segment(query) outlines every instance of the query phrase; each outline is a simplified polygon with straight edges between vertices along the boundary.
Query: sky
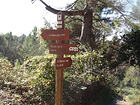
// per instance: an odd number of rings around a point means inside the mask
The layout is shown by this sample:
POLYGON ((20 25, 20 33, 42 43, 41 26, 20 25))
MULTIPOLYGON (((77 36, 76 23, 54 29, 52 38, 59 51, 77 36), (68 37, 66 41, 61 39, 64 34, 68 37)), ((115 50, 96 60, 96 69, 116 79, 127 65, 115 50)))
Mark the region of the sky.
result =
MULTIPOLYGON (((43 17, 45 17, 45 19, 53 25, 56 24, 56 15, 53 14, 46 10, 45 11, 45 6, 38 0, 36 0, 36 2, 32 4, 31 1, 32 0, 0 0, 0 33, 2 33, 4 34, 8 32, 12 32, 14 36, 15 35, 19 36, 23 34, 28 35, 32 30, 34 26, 37 26, 39 28, 44 27, 44 21, 43 17)), ((63 9, 67 4, 71 3, 76 0, 44 0, 46 3, 53 7, 57 9, 63 9)), ((137 0, 133 0, 135 1, 137 0)))
MULTIPOLYGON (((28 35, 32 30, 34 26, 37 26, 39 28, 44 27, 44 21, 43 17, 45 17, 47 21, 51 23, 52 24, 56 24, 56 15, 53 14, 45 10, 45 6, 38 0, 36 0, 36 2, 32 4, 31 1, 32 0, 0 0, 0 33, 2 33, 4 34, 8 32, 12 32, 14 36, 15 35, 19 35, 18 36, 23 34, 28 35)), ((43 0, 47 3, 53 7, 60 9, 64 8, 67 4, 72 2, 75 0, 43 0)))

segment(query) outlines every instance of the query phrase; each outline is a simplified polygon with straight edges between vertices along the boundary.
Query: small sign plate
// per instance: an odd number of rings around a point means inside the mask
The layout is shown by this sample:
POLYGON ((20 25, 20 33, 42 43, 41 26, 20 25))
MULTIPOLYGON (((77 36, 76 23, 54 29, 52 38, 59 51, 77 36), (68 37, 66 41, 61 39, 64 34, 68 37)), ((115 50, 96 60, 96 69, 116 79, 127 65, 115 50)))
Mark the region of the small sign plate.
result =
POLYGON ((67 58, 56 58, 56 69, 62 68, 66 68, 71 66, 72 65, 72 61, 70 57, 65 57, 67 58))
POLYGON ((74 44, 63 44, 51 43, 49 46, 49 53, 52 54, 61 54, 72 55, 76 54, 79 50, 79 48, 74 44))
POLYGON ((41 35, 44 40, 69 40, 69 35, 70 31, 67 29, 63 29, 53 30, 49 30, 47 29, 43 31, 41 35))

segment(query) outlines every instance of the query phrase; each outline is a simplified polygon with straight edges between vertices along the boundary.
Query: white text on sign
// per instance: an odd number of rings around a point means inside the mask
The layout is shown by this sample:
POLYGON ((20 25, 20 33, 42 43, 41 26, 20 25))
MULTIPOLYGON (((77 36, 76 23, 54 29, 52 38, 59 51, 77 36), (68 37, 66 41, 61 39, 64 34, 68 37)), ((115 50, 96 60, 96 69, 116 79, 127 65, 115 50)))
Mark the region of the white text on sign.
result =
POLYGON ((69 47, 69 51, 78 51, 78 47, 69 47))
POLYGON ((57 63, 68 62, 70 61, 68 60, 57 60, 57 63))

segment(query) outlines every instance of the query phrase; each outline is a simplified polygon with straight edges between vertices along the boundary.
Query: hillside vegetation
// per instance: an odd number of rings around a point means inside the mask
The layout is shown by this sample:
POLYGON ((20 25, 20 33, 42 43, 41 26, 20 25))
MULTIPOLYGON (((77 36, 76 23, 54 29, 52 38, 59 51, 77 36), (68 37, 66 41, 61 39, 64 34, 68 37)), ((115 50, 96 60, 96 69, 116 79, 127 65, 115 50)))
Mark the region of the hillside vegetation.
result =
MULTIPOLYGON (((99 47, 97 51, 92 52, 83 50, 76 55, 72 56, 73 63, 71 67, 64 70, 64 105, 109 105, 113 99, 114 100, 119 96, 123 97, 126 101, 133 105, 139 105, 140 99, 140 86, 139 80, 140 82, 140 76, 139 59, 137 59, 137 54, 134 59, 130 59, 124 58, 126 54, 132 53, 130 49, 128 53, 128 50, 120 50, 127 47, 127 49, 135 47, 136 44, 132 44, 132 45, 127 42, 121 43, 115 39, 114 41, 107 41, 100 47, 99 47), (124 57, 120 59, 123 54, 124 57), (119 47, 120 51, 117 51, 119 47)), ((50 105, 54 105, 55 85, 55 61, 56 55, 51 55, 46 53, 44 56, 36 56, 25 58, 27 59, 21 63, 17 59, 13 66, 7 59, 3 58, 0 59, 0 87, 4 92, 6 90, 8 97, 4 97, 8 99, 1 103, 6 104, 23 104, 50 105), (12 98, 9 102, 8 98, 12 96, 12 98)), ((132 39, 133 43, 139 43, 135 41, 135 38, 132 39)), ((135 37, 132 33, 125 35, 126 36, 132 35, 135 37)), ((85 48, 82 46, 78 46, 82 49, 85 48)), ((139 31, 133 33, 137 34, 139 31)), ((133 58, 132 54, 131 55, 133 58)))

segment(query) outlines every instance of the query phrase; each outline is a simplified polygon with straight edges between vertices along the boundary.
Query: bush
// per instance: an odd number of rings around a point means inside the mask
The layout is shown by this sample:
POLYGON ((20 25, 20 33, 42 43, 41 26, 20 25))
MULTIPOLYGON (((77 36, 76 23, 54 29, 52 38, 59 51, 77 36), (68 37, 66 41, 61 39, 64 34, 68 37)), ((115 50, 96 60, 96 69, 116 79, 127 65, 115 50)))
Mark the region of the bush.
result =
POLYGON ((11 72, 13 72, 13 67, 11 63, 7 60, 5 59, 0 59, 0 82, 3 83, 8 82, 13 80, 12 76, 11 75, 10 76, 11 72))
MULTIPOLYGON (((111 100, 114 94, 113 91, 112 85, 113 79, 111 79, 115 77, 114 75, 110 73, 110 69, 107 66, 108 62, 106 61, 105 60, 104 56, 99 53, 93 52, 87 52, 79 55, 73 56, 72 57, 73 63, 71 67, 64 70, 64 104, 69 105, 84 105, 84 103, 88 104, 93 104, 97 97, 98 97, 99 100, 109 100, 105 102, 107 103, 106 104, 111 100), (99 93, 109 95, 108 99, 105 99, 105 96, 99 95, 98 96, 99 93), (106 63, 106 65, 103 65, 104 60, 106 63), (89 99, 90 97, 90 101, 86 101, 89 99)), ((25 86, 29 88, 28 95, 29 98, 30 96, 30 100, 35 100, 37 104, 54 105, 55 85, 55 66, 54 68, 55 60, 56 56, 48 55, 46 56, 38 56, 32 57, 24 62, 19 68, 18 62, 16 65, 16 69, 13 69, 13 74, 11 74, 12 78, 14 78, 14 82, 19 85, 25 86)))
POLYGON ((50 55, 48 56, 37 56, 30 59, 23 63, 23 66, 22 64, 21 69, 25 71, 26 73, 26 79, 24 83, 25 84, 33 91, 33 94, 31 95, 35 95, 31 97, 34 97, 32 98, 37 97, 36 100, 44 102, 44 104, 49 105, 55 104, 54 103, 54 99, 55 83, 55 78, 54 61, 54 56, 50 56, 50 55))
POLYGON ((121 89, 120 91, 121 95, 125 96, 125 99, 130 103, 132 104, 130 105, 139 105, 140 99, 140 90, 139 85, 140 77, 139 79, 140 75, 140 70, 139 66, 133 67, 135 66, 131 66, 126 70, 125 77, 121 83, 120 87, 121 89))
POLYGON ((140 78, 139 79, 140 75, 140 69, 137 65, 137 67, 131 66, 126 70, 125 77, 123 80, 121 85, 124 86, 136 88, 138 88, 138 87, 140 83, 139 84, 140 78))
POLYGON ((119 51, 120 53, 119 57, 121 61, 126 61, 132 65, 134 66, 135 65, 140 65, 140 46, 139 48, 140 40, 140 30, 131 30, 133 31, 129 33, 122 36, 122 40, 123 42, 119 51))

